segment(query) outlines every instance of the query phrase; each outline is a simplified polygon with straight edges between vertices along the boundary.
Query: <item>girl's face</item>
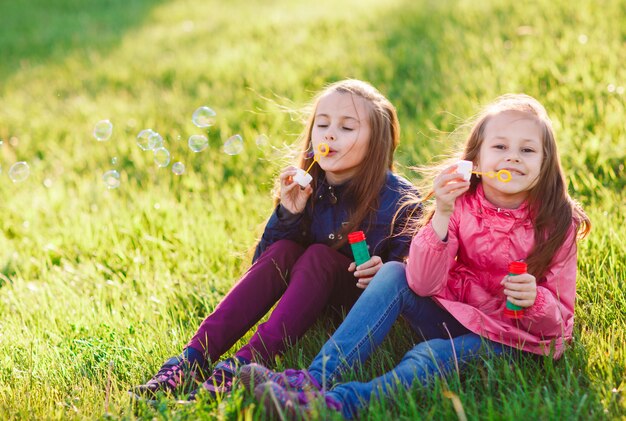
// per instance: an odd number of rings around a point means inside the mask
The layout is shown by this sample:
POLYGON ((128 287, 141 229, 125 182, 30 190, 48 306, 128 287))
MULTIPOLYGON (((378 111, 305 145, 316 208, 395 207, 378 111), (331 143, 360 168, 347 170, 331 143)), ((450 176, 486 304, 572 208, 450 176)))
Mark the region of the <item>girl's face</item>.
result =
POLYGON ((370 127, 368 107, 366 101, 359 96, 348 93, 333 91, 321 97, 317 105, 312 131, 312 145, 315 151, 320 143, 328 143, 330 152, 325 156, 319 156, 319 165, 325 171, 327 181, 332 184, 340 184, 350 179, 357 171, 365 156, 369 145, 371 128, 370 127))
POLYGON ((503 169, 510 171, 512 178, 510 182, 504 183, 495 178, 490 178, 482 175, 482 183, 486 198, 494 205, 505 208, 518 208, 527 197, 530 189, 537 183, 543 158, 542 127, 537 119, 530 114, 518 111, 504 111, 490 117, 485 127, 484 140, 480 148, 477 165, 479 171, 485 173, 491 171, 496 172, 503 169))

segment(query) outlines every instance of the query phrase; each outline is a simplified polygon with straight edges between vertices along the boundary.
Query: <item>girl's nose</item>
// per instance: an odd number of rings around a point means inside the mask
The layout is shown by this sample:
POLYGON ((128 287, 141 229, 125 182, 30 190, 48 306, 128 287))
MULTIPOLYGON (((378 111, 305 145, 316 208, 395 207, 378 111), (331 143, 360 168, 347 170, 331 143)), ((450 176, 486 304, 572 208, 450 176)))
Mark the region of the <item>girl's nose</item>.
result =
POLYGON ((510 155, 506 158, 506 161, 520 162, 519 155, 515 153, 510 155))
POLYGON ((329 141, 333 141, 337 139, 336 138, 334 134, 330 133, 326 133, 324 136, 325 140, 329 141))

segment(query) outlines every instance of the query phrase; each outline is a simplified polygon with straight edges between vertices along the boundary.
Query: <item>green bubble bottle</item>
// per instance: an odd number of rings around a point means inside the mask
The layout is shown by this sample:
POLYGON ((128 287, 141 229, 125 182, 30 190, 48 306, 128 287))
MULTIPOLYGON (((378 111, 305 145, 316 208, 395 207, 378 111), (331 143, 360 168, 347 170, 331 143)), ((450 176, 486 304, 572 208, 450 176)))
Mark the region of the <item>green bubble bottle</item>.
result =
POLYGON ((348 234, 348 241, 351 247, 355 261, 357 267, 358 266, 366 262, 370 259, 370 256, 366 241, 365 240, 365 235, 363 231, 357 231, 348 234))
MULTIPOLYGON (((504 311, 504 316, 514 319, 520 319, 524 317, 524 308, 516 305, 512 303, 507 299, 506 304, 504 311)), ((509 276, 514 276, 523 274, 527 272, 527 264, 522 261, 514 261, 509 264, 509 276)))

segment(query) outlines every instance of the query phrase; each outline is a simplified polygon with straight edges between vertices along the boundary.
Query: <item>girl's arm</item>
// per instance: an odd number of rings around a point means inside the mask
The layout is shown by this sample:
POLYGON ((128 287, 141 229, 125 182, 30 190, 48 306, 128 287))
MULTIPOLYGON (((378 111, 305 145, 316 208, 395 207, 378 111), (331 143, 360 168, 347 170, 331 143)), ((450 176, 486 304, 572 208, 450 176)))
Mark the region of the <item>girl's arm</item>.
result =
POLYGON ((257 245, 253 259, 253 264, 264 250, 276 241, 284 239, 292 240, 303 245, 308 245, 310 241, 308 239, 310 235, 309 230, 303 228, 304 216, 305 210, 308 200, 312 193, 312 188, 309 184, 305 188, 301 188, 293 179, 298 169, 290 165, 282 171, 279 177, 280 187, 280 203, 268 221, 261 239, 257 245))
POLYGON ((571 337, 573 325, 575 295, 576 291, 577 249, 575 240, 576 230, 574 226, 570 231, 564 243, 556 254, 543 282, 539 282, 537 286, 537 295, 534 304, 526 309, 524 318, 520 320, 525 329, 535 335, 548 338, 562 336, 571 337))
POLYGON ((421 229, 412 241, 407 268, 407 276, 409 287, 417 294, 421 296, 430 296, 435 295, 444 288, 448 272, 456 256, 458 248, 457 234, 458 230, 458 221, 454 218, 457 199, 467 191, 470 185, 469 181, 464 180, 463 176, 456 171, 458 165, 454 165, 447 168, 434 179, 433 188, 436 201, 435 212, 430 222, 421 229))
POLYGON ((417 294, 421 296, 430 296, 435 295, 445 287, 449 270, 455 259, 458 249, 458 239, 457 235, 458 221, 453 217, 449 222, 446 241, 442 240, 433 225, 433 220, 424 226, 412 240, 406 272, 409 287, 417 294))

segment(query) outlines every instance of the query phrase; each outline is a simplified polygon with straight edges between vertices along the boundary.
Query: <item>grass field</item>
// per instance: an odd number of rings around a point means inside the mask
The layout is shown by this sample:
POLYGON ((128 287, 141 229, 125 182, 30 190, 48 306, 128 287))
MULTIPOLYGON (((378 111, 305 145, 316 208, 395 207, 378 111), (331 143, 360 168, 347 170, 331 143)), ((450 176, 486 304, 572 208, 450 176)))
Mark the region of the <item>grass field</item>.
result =
MULTIPOLYGON (((461 1, 401 0, 291 1, 91 0, 0 0, 0 419, 88 419, 108 417, 126 419, 263 419, 252 397, 239 390, 226 400, 179 407, 165 399, 158 405, 132 408, 125 390, 148 379, 166 358, 179 352, 200 323, 249 264, 250 251, 271 208, 271 190, 276 173, 290 159, 284 147, 293 143, 300 128, 299 111, 325 83, 349 77, 369 80, 396 104, 402 126, 402 143, 397 155, 400 172, 416 181, 408 166, 426 163, 449 150, 454 140, 446 135, 496 96, 508 92, 525 92, 538 98, 553 117, 571 195, 583 204, 593 223, 593 233, 580 244, 575 340, 561 361, 539 363, 529 360, 512 367, 500 360, 471 368, 462 379, 456 377, 371 405, 363 419, 456 419, 464 414, 470 419, 626 419, 626 176, 625 171, 626 3, 619 0, 461 1), (173 160, 187 165, 181 177, 155 165, 151 153, 138 149, 134 137, 145 127, 162 133, 173 160), (191 113, 202 104, 217 110, 217 124, 209 130, 210 148, 197 154, 187 149, 187 137, 204 132, 191 123, 191 113), (246 149, 236 157, 222 153, 221 144, 234 133, 243 136, 246 149), (111 140, 98 143, 91 134, 95 122, 109 118, 114 126, 111 140), (12 183, 7 172, 16 161, 27 161, 31 175, 21 183, 12 183), (107 190, 101 176, 111 168, 120 172, 120 188, 107 190), (273 148, 257 148, 255 137, 266 134, 273 148)), ((365 380, 392 367, 412 343, 406 326, 400 323, 371 361, 351 377, 365 380)), ((330 331, 320 324, 275 364, 278 368, 308 365, 330 331)))

